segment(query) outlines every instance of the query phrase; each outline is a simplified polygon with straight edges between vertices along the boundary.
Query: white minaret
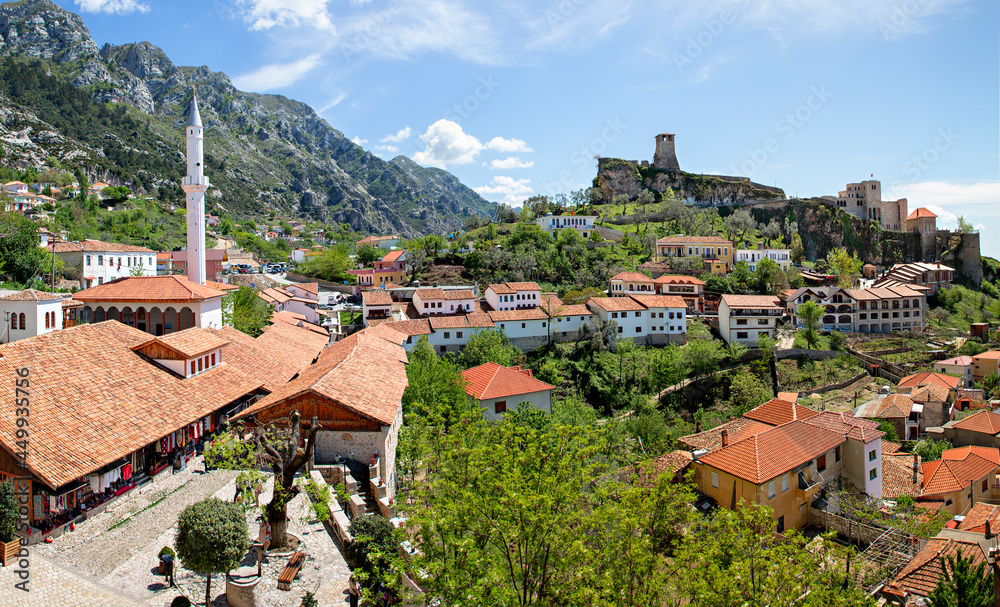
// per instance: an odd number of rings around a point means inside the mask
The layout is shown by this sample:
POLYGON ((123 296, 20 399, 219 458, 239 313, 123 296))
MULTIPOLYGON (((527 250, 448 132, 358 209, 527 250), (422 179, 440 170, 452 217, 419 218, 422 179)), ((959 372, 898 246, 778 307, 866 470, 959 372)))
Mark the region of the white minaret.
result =
POLYGON ((196 95, 193 94, 190 110, 190 116, 186 134, 187 174, 182 180, 182 188, 186 194, 187 234, 187 276, 190 281, 201 284, 206 283, 205 221, 205 193, 211 184, 203 171, 203 130, 196 95))

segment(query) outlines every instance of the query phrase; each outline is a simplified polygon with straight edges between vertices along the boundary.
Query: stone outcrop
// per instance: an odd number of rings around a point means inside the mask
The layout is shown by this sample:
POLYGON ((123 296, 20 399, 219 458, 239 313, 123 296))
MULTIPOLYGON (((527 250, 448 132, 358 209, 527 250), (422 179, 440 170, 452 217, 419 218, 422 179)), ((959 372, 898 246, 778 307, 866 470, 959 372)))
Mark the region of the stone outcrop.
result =
POLYGON ((667 170, 631 161, 612 158, 601 158, 598 163, 598 172, 594 185, 602 190, 605 201, 611 201, 617 196, 627 196, 629 200, 634 200, 644 188, 661 193, 670 191, 690 204, 702 206, 728 206, 758 201, 780 200, 785 197, 782 189, 755 183, 744 177, 694 174, 678 170, 667 170))

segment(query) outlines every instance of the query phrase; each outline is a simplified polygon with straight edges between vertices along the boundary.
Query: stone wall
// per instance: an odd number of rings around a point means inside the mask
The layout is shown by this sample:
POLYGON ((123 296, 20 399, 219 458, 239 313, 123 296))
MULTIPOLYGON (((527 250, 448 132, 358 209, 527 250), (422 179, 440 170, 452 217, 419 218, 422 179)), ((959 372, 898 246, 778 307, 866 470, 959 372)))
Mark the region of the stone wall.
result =
POLYGON ((984 279, 981 257, 981 244, 979 232, 963 234, 952 233, 948 230, 937 230, 935 250, 942 262, 955 268, 957 273, 963 276, 978 287, 984 279))
POLYGON ((290 272, 285 273, 286 280, 303 283, 318 283, 320 287, 326 290, 332 290, 351 295, 353 287, 349 285, 345 285, 318 279, 290 272))

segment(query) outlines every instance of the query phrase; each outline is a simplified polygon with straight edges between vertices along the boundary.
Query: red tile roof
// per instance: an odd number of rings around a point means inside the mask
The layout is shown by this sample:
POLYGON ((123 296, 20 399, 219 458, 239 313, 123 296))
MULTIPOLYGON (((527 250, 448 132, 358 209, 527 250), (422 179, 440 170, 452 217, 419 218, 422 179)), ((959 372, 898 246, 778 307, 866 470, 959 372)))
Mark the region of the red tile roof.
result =
POLYGON ((13 301, 47 301, 60 300, 64 298, 62 294, 48 293, 32 289, 25 289, 0 297, 0 300, 13 301))
POLYGON ((991 350, 972 356, 973 360, 987 360, 1000 359, 1000 351, 995 351, 991 350))
POLYGON ((671 295, 664 295, 630 294, 629 297, 642 305, 646 308, 673 308, 686 309, 686 304, 682 297, 671 295))
POLYGON ((595 297, 587 300, 587 307, 595 306, 607 312, 642 311, 646 309, 641 303, 629 297, 595 297))
POLYGON ((395 250, 391 251, 384 256, 381 261, 386 262, 392 262, 397 260, 406 252, 402 250, 395 250))
POLYGON ((918 403, 937 402, 947 402, 949 392, 946 387, 934 384, 930 384, 919 387, 911 392, 910 397, 913 401, 918 403))
POLYGON ((867 443, 871 442, 886 435, 879 428, 879 423, 871 420, 855 417, 850 410, 837 413, 826 411, 815 416, 808 418, 804 423, 824 428, 837 433, 845 437, 867 443))
POLYGON ((922 463, 923 481, 923 495, 939 495, 962 490, 969 487, 970 483, 977 482, 996 471, 1000 464, 1000 456, 995 448, 989 448, 992 453, 978 450, 986 448, 967 448, 947 450, 942 454, 942 459, 922 463))
POLYGON ((154 345, 160 345, 176 353, 185 359, 195 358, 217 349, 223 348, 229 345, 229 341, 208 330, 196 327, 192 327, 181 331, 167 334, 163 336, 155 337, 142 344, 136 346, 132 349, 141 352, 154 345))
POLYGON ((613 281, 642 282, 654 282, 654 280, 650 277, 638 272, 623 271, 612 277, 610 280, 613 281))
POLYGON ((288 286, 292 287, 296 287, 314 295, 318 295, 319 289, 319 282, 311 282, 309 283, 298 283, 288 286))
POLYGON ((539 285, 534 282, 507 282, 506 286, 515 291, 539 291, 540 289, 539 285))
POLYGON ((423 300, 428 300, 445 299, 445 291, 441 288, 429 288, 425 287, 423 288, 419 288, 414 291, 414 295, 418 295, 423 300))
POLYGON ((524 321, 531 320, 545 320, 549 317, 539 308, 530 308, 528 309, 515 310, 493 311, 487 312, 490 318, 494 323, 499 322, 524 321))
POLYGON ((706 285, 705 282, 695 277, 678 275, 662 275, 654 280, 655 284, 677 284, 706 285))
POLYGON ((257 413, 308 392, 312 393, 352 412, 385 425, 392 425, 400 409, 402 395, 407 385, 405 366, 407 359, 405 351, 398 344, 383 338, 377 333, 359 332, 344 339, 324 350, 317 361, 302 372, 299 376, 239 414, 238 419, 257 413))
POLYGON ((910 397, 904 394, 891 394, 884 397, 880 403, 876 412, 876 416, 880 418, 903 418, 908 417, 914 403, 910 397))
POLYGON ((740 417, 708 430, 694 434, 678 437, 678 442, 693 449, 713 450, 721 446, 722 441, 721 436, 722 431, 726 430, 730 438, 736 435, 739 430, 751 423, 758 424, 745 417, 740 417))
POLYGON ((567 305, 554 293, 543 293, 541 296, 540 308, 553 317, 580 316, 590 316, 592 313, 585 305, 581 304, 567 305))
POLYGON ((435 316, 428 318, 431 328, 435 331, 446 329, 454 329, 469 328, 470 325, 466 317, 462 315, 458 315, 456 316, 435 316))
POLYGON ((670 236, 657 239, 657 245, 665 244, 666 245, 675 244, 700 243, 723 244, 733 245, 731 241, 717 236, 707 236, 703 237, 695 236, 670 236))
POLYGON ((123 302, 178 303, 204 301, 224 296, 223 292, 190 281, 184 276, 162 276, 126 277, 74 293, 74 299, 85 302, 123 302))
POLYGON ((756 485, 760 485, 805 463, 816 458, 844 442, 844 435, 801 421, 795 421, 751 436, 706 454, 699 460, 710 466, 751 482, 756 485))
POLYGON ((744 417, 773 426, 778 426, 796 420, 804 420, 817 416, 818 412, 792 402, 774 398, 745 413, 744 417))
POLYGON ((428 319, 413 319, 409 320, 389 322, 379 326, 388 327, 406 336, 425 335, 431 334, 431 327, 428 319))
POLYGON ((374 289, 362 292, 362 299, 364 304, 370 306, 380 305, 378 306, 391 305, 392 303, 392 299, 389 292, 379 289, 374 289))
POLYGON ((956 389, 959 379, 958 377, 932 372, 922 372, 903 377, 898 384, 899 387, 917 387, 927 385, 939 385, 951 389, 956 389))
POLYGON ((87 239, 79 242, 58 241, 55 245, 55 249, 56 253, 78 252, 93 252, 97 253, 106 252, 114 253, 135 252, 147 253, 154 252, 153 250, 145 247, 87 239))
MULTIPOLYGON (((886 453, 883 449, 882 460, 882 499, 897 499, 902 496, 908 496, 916 498, 921 495, 923 476, 919 455, 917 457, 917 467, 916 482, 914 482, 914 474, 913 465, 914 455, 906 453, 886 453)), ((884 445, 888 441, 882 441, 884 445)))
POLYGON ((959 524, 957 529, 961 531, 967 531, 979 533, 985 533, 985 525, 988 520, 990 523, 991 533, 996 534, 1000 529, 1000 505, 996 505, 979 502, 974 505, 959 524))
POLYGON ((444 298, 448 300, 471 299, 475 299, 475 296, 471 290, 465 289, 455 289, 453 290, 444 290, 444 298))
MULTIPOLYGON (((1000 434, 1000 415, 992 412, 983 410, 978 412, 963 419, 954 424, 953 427, 974 432, 996 436, 995 435, 1000 434)), ((1000 527, 997 531, 1000 532, 1000 527)))
POLYGON ((922 597, 929 596, 944 574, 942 559, 947 563, 947 557, 955 558, 960 554, 967 558, 971 558, 976 565, 980 566, 986 562, 978 542, 941 537, 935 537, 927 540, 926 544, 882 591, 900 597, 910 594, 922 597))
POLYGON ((745 295, 723 294, 721 299, 732 309, 782 309, 780 301, 777 297, 766 295, 745 295))
MULTIPOLYGON (((259 378, 223 364, 188 379, 182 379, 133 351, 132 347, 149 340, 150 334, 114 321, 80 325, 0 346, 0 372, 15 378, 15 369, 30 369, 31 393, 31 432, 27 462, 30 470, 51 487, 59 487, 139 449, 259 389, 263 383, 259 378)), ((0 410, 0 444, 11 452, 18 451, 15 445, 15 409, 11 407, 0 410)), ((15 382, 4 382, 0 387, 0 396, 13 403, 15 382)))
POLYGON ((239 285, 227 284, 209 280, 206 279, 205 286, 213 289, 225 292, 239 290, 239 285))
POLYGON ((911 220, 921 218, 935 218, 938 216, 926 208, 920 207, 912 212, 907 216, 906 220, 911 220))
POLYGON ((510 397, 555 389, 554 386, 533 378, 531 370, 518 367, 505 367, 493 362, 488 362, 461 372, 467 383, 465 392, 474 398, 481 400, 510 397))

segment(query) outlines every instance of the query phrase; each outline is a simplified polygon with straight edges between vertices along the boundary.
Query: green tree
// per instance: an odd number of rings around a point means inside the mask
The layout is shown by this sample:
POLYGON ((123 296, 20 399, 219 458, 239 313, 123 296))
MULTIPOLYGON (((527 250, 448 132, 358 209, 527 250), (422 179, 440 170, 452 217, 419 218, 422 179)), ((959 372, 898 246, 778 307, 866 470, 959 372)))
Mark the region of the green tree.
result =
POLYGON ((804 335, 809 347, 812 348, 818 343, 820 320, 825 311, 822 306, 811 300, 810 300, 798 306, 796 313, 805 329, 804 335))
POLYGON ((472 335, 458 357, 457 361, 460 366, 467 369, 489 362, 493 362, 503 366, 508 367, 519 364, 523 361, 524 355, 520 350, 511 344, 504 331, 497 329, 491 329, 478 332, 472 335))
POLYGON ((253 337, 259 336, 267 325, 273 312, 273 306, 263 301, 256 290, 246 285, 242 285, 238 290, 230 291, 224 296, 222 304, 223 318, 223 324, 231 326, 253 337))
POLYGON ((178 519, 178 530, 175 542, 178 556, 185 569, 205 573, 207 577, 206 594, 206 605, 212 604, 211 583, 213 573, 225 573, 235 568, 249 549, 248 530, 244 512, 238 505, 213 498, 209 498, 186 507, 178 519))
POLYGON ((39 239, 37 226, 30 220, 15 212, 4 212, 0 217, 0 269, 11 281, 26 284, 36 277, 43 276, 51 269, 44 265, 47 258, 45 250, 38 246, 39 239))
POLYGON ((351 520, 349 531, 355 540, 347 546, 346 556, 353 567, 353 573, 362 590, 362 599, 367 603, 374 604, 379 588, 388 588, 391 592, 398 593, 400 585, 399 541, 395 529, 388 519, 380 516, 356 516, 351 520))
POLYGON ((7 480, 0 482, 0 542, 8 543, 13 541, 20 522, 19 505, 12 483, 7 480))
POLYGON ((831 271, 838 277, 838 283, 841 288, 852 288, 856 283, 863 267, 863 262, 855 256, 848 253, 845 248, 839 247, 830 251, 827 256, 827 262, 831 271))
POLYGON ((975 229, 971 222, 967 221, 964 216, 959 216, 957 223, 956 233, 964 234, 965 233, 972 233, 975 229))
POLYGON ((457 367, 449 360, 440 358, 435 352, 425 336, 421 336, 408 358, 407 371, 408 384, 402 399, 404 410, 408 415, 413 414, 430 421, 439 422, 446 429, 475 410, 465 391, 466 381, 457 367))
POLYGON ((947 439, 937 440, 927 438, 920 441, 914 447, 913 452, 920 456, 924 462, 941 459, 943 451, 952 448, 952 444, 947 439))
POLYGON ((590 299, 594 297, 601 297, 605 296, 605 293, 596 287, 586 287, 580 290, 571 290, 566 292, 562 299, 564 305, 573 305, 584 304, 590 299))
POLYGON ((749 268, 749 264, 742 260, 735 263, 729 276, 729 280, 731 287, 734 291, 741 292, 748 290, 753 279, 753 275, 749 268))
POLYGON ((790 255, 793 262, 796 263, 800 263, 805 260, 805 252, 801 236, 797 233, 793 233, 791 240, 790 255))
POLYGON ((885 433, 884 440, 895 442, 899 442, 900 438, 894 424, 888 420, 880 420, 879 429, 885 433))
POLYGON ((730 414, 738 416, 766 402, 774 397, 771 387, 766 385, 756 374, 745 368, 737 372, 730 383, 730 397, 728 403, 731 410, 730 414))
POLYGON ((346 271, 353 266, 348 254, 347 247, 341 243, 326 251, 321 255, 307 257, 296 267, 296 271, 301 274, 333 282, 341 282, 347 280, 352 276, 346 271))
POLYGON ((748 232, 756 227, 756 223, 748 210, 743 208, 740 208, 724 219, 723 226, 730 240, 734 241, 734 246, 738 246, 748 232))
POLYGON ((709 374, 719 369, 720 364, 726 355, 720 341, 709 339, 691 338, 686 345, 680 348, 681 365, 685 368, 690 376, 698 377, 709 374))
POLYGON ((109 186, 101 189, 101 195, 104 199, 109 200, 114 203, 118 203, 123 202, 131 196, 131 192, 126 186, 109 186))
POLYGON ((381 259, 382 255, 380 254, 381 250, 378 248, 370 245, 366 245, 359 248, 357 252, 357 262, 367 267, 374 263, 376 261, 381 259))
POLYGON ((996 370, 989 372, 983 379, 982 381, 977 383, 977 387, 981 388, 991 398, 999 394, 1000 394, 1000 376, 996 370))
POLYGON ((757 285, 758 292, 766 294, 776 294, 789 287, 788 279, 785 273, 776 262, 770 259, 762 259, 757 265, 753 275, 757 285))
POLYGON ((994 582, 985 562, 976 563, 972 556, 966 557, 961 552, 954 556, 940 557, 943 574, 939 579, 937 585, 928 597, 930 607, 993 607, 995 599, 994 582))

